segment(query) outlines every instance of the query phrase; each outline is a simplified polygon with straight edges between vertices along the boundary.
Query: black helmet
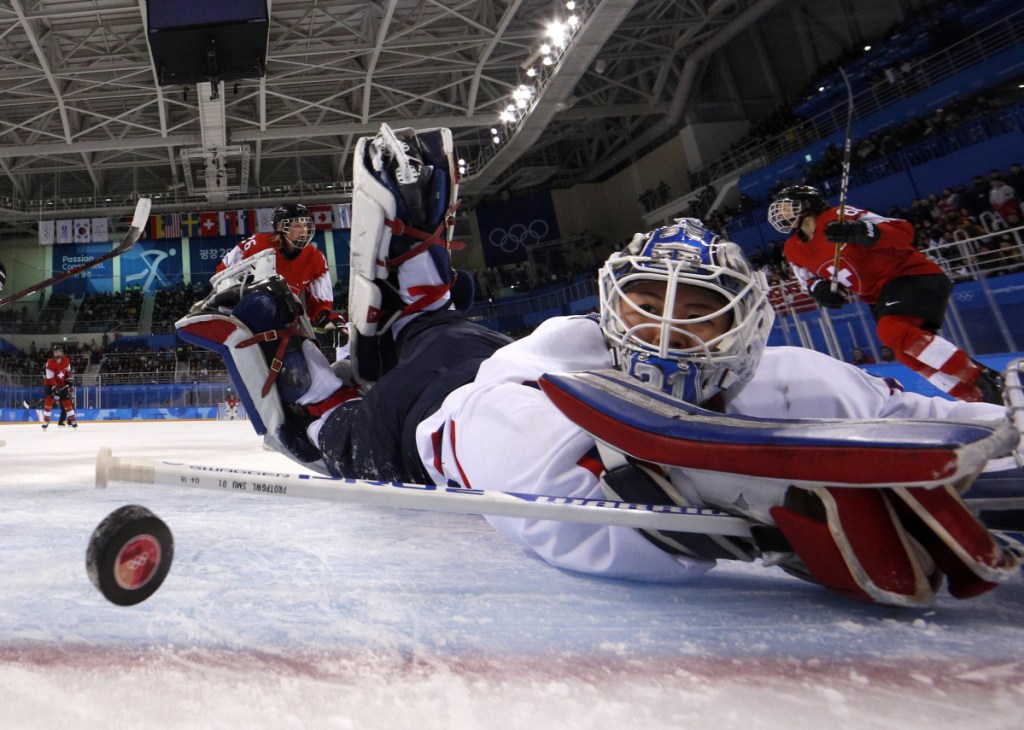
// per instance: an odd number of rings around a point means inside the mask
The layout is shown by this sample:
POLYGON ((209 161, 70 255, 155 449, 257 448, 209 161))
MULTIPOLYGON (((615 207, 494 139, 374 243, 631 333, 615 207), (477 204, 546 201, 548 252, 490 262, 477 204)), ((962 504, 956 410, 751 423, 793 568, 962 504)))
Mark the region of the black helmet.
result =
POLYGON ((274 211, 273 216, 274 232, 282 234, 287 232, 294 220, 305 222, 306 233, 291 241, 296 248, 302 248, 312 240, 314 233, 313 222, 307 207, 300 203, 287 203, 279 205, 274 211))
POLYGON ((815 216, 827 209, 830 205, 819 190, 811 186, 798 185, 785 188, 776 195, 768 210, 768 222, 780 233, 788 234, 798 227, 803 218, 809 215, 815 216))

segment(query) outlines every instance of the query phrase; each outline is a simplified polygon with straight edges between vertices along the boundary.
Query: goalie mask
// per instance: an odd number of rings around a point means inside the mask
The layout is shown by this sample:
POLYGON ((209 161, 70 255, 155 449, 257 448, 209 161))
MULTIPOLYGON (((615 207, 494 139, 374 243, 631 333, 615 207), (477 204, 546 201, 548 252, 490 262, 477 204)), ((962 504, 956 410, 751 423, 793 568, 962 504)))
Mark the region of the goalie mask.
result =
POLYGON ((625 250, 610 256, 599 274, 600 326, 614 353, 618 367, 630 375, 688 403, 702 404, 718 392, 753 378, 775 316, 767 298, 768 285, 762 272, 754 272, 738 244, 721 240, 695 219, 679 219, 675 225, 660 228, 646 235, 638 234, 625 250))
POLYGON ((297 249, 301 249, 312 241, 315 231, 312 219, 306 206, 298 203, 288 203, 278 206, 273 213, 273 226, 274 232, 283 236, 297 249), (303 226, 298 234, 291 233, 295 225, 303 226))
POLYGON ((768 221, 777 232, 785 234, 789 234, 795 229, 799 228, 804 218, 809 215, 815 216, 829 208, 827 200, 816 188, 809 186, 790 186, 780 191, 769 207, 768 214, 768 221))

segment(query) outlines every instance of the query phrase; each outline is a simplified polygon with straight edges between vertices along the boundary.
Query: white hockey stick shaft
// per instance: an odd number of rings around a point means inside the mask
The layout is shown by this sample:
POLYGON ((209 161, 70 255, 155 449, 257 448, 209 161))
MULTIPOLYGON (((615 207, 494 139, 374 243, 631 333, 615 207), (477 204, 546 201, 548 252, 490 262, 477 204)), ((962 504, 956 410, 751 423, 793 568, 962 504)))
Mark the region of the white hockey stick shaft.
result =
POLYGON ((203 489, 227 493, 242 493, 265 498, 299 498, 440 512, 549 520, 682 532, 750 537, 750 521, 717 511, 665 505, 656 505, 467 489, 291 474, 185 464, 153 460, 114 457, 109 448, 102 448, 97 457, 96 486, 103 489, 110 481, 203 489))

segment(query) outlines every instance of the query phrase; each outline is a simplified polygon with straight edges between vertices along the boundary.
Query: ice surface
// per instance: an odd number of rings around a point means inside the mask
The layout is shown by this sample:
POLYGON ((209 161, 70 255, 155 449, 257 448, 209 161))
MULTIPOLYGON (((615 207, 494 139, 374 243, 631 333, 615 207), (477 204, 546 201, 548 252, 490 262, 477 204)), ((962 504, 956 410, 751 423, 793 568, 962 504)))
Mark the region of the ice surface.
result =
POLYGON ((976 600, 961 602, 944 595, 929 610, 902 610, 851 603, 761 565, 725 564, 685 589, 587 578, 551 569, 494 533, 481 518, 306 501, 268 501, 247 495, 118 484, 97 491, 93 481, 96 452, 108 445, 115 455, 299 472, 299 466, 263 448, 248 422, 83 423, 77 431, 27 424, 0 425, 0 594, 0 728, 525 728, 742 728, 1018 728, 1024 721, 1024 587, 1020 579, 976 600), (86 577, 84 558, 89 535, 105 514, 128 502, 146 505, 168 523, 175 536, 175 562, 165 583, 149 601, 124 609, 105 602, 86 577))

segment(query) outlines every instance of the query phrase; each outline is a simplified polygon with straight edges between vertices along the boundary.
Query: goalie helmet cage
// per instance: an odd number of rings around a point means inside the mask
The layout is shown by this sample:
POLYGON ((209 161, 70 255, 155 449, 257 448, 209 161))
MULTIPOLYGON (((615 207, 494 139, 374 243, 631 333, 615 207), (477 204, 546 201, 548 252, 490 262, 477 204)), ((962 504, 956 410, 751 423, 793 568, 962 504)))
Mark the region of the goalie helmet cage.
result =
POLYGON ((241 402, 236 403, 233 415, 226 401, 217 402, 217 411, 216 418, 218 421, 227 420, 248 420, 248 416, 241 402))

